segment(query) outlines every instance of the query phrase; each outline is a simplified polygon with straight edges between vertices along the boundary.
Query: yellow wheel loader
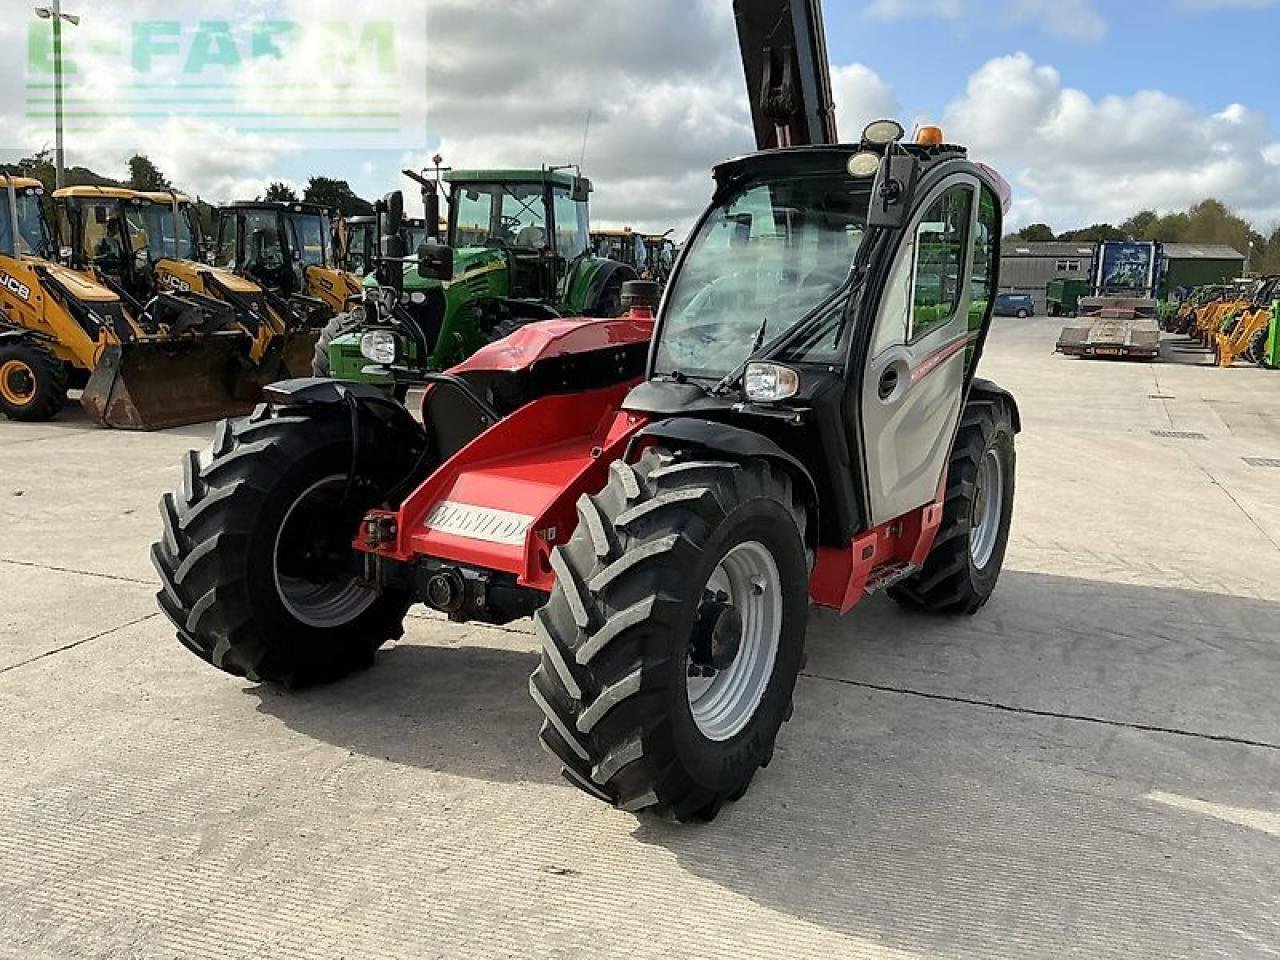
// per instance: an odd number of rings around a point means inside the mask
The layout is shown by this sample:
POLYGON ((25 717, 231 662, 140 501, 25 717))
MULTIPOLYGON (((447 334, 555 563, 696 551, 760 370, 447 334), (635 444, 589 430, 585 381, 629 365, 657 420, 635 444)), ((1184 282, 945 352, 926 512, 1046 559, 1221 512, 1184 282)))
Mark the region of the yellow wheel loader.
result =
POLYGON ((1231 367, 1236 358, 1243 355, 1249 363, 1258 363, 1261 359, 1269 323, 1271 319, 1273 302, 1280 294, 1280 277, 1272 276, 1260 281, 1249 302, 1236 316, 1227 320, 1216 335, 1216 351, 1218 366, 1231 367))

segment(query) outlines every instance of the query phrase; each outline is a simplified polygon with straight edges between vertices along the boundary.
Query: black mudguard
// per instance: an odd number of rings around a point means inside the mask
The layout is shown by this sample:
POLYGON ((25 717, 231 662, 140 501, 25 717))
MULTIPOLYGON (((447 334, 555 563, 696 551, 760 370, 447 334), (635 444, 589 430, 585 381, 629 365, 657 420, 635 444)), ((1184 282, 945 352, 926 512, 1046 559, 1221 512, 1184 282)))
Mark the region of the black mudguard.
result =
POLYGON ((806 536, 809 548, 816 548, 819 528, 818 515, 819 503, 818 488, 809 470, 796 458, 767 437, 748 429, 716 421, 690 417, 678 417, 650 423, 637 434, 633 444, 641 438, 651 438, 683 447, 692 446, 723 455, 734 460, 763 459, 786 469, 803 491, 803 497, 810 512, 806 536))
POLYGON ((970 399, 985 400, 1003 400, 1009 408, 1015 433, 1021 432, 1022 424, 1019 409, 1015 398, 1011 393, 993 381, 975 377, 971 383, 970 392, 970 399))
POLYGON ((423 429, 404 405, 388 397, 381 387, 368 383, 312 377, 305 377, 276 382, 263 389, 263 398, 266 402, 283 407, 331 407, 349 409, 353 402, 359 410, 396 429, 406 431, 415 436, 422 435, 423 429))

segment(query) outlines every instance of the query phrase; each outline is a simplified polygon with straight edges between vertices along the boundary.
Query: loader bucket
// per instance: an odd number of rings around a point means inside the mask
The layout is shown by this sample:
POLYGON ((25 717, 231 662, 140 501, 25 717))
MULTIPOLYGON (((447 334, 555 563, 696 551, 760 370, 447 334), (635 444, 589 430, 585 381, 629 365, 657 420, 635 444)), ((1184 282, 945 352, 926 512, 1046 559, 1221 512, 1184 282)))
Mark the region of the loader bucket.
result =
POLYGON ((320 334, 320 329, 293 330, 285 334, 281 358, 285 372, 281 379, 308 377, 313 376, 313 361, 315 348, 320 334))
POLYGON ((91 418, 100 425, 127 430, 154 430, 244 414, 251 409, 261 392, 240 375, 245 365, 242 336, 217 336, 188 340, 142 340, 108 347, 85 387, 81 402, 91 418))

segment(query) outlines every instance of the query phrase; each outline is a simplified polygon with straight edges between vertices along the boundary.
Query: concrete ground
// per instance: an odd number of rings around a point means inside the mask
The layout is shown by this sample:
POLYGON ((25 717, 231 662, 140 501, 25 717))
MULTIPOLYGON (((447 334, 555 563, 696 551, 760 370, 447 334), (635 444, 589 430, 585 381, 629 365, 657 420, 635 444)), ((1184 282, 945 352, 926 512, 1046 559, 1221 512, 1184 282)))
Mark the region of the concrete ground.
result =
POLYGON ((13 958, 783 957, 1236 958, 1280 956, 1280 467, 1251 466, 1243 458, 1280 459, 1280 372, 1211 368, 1202 354, 1171 343, 1161 364, 1076 361, 1052 355, 1055 321, 1000 319, 983 370, 1016 392, 1023 410, 1014 534, 995 598, 972 620, 932 620, 875 598, 847 619, 816 613, 809 632, 810 658, 772 767, 710 826, 682 827, 610 810, 564 784, 533 740, 540 716, 524 690, 536 654, 528 629, 458 628, 416 613, 405 639, 350 681, 297 695, 232 679, 180 648, 156 607, 147 547, 158 531, 157 497, 180 482, 179 454, 209 436, 209 426, 139 436, 95 430, 74 410, 54 425, 0 425, 0 957, 13 958))

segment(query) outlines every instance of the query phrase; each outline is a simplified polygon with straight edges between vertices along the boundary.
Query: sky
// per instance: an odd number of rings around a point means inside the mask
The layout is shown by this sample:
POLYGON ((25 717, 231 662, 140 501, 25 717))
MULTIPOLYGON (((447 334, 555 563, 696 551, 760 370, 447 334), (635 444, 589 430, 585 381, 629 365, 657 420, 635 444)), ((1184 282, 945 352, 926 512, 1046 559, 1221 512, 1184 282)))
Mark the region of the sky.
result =
MULTIPOLYGON (((593 224, 683 232, 709 197, 711 164, 753 148, 730 0, 137 0, 63 0, 83 21, 69 31, 82 85, 116 103, 137 87, 137 22, 168 18, 181 24, 172 49, 153 39, 147 78, 171 83, 192 72, 193 33, 224 16, 243 41, 252 22, 294 20, 308 25, 271 71, 248 59, 211 76, 207 61, 227 53, 204 36, 204 57, 195 76, 222 81, 228 109, 198 113, 176 101, 68 133, 68 161, 121 177, 129 154, 146 151, 179 186, 216 202, 256 195, 273 179, 302 185, 312 173, 345 178, 365 197, 413 187, 398 171, 427 166, 437 151, 456 168, 579 162, 594 183, 593 224), (322 43, 320 23, 385 18, 394 13, 397 66, 392 94, 364 88, 370 72, 322 43), (395 134, 377 133, 366 119, 341 121, 326 134, 300 133, 304 117, 387 110, 399 113, 395 134), (276 118, 258 128, 245 118, 273 114, 276 118)), ((1280 0, 824 0, 826 28, 840 133, 853 141, 866 121, 883 116, 942 125, 947 137, 998 168, 1015 187, 1011 226, 1046 221, 1058 230, 1125 218, 1139 209, 1174 210, 1215 195, 1265 230, 1280 224, 1280 85, 1268 74, 1280 33, 1280 0)), ((26 56, 0 62, 0 159, 10 159, 51 142, 50 122, 31 106, 33 69, 26 56)), ((0 22, 0 44, 25 51, 29 25, 10 17, 0 22)))

